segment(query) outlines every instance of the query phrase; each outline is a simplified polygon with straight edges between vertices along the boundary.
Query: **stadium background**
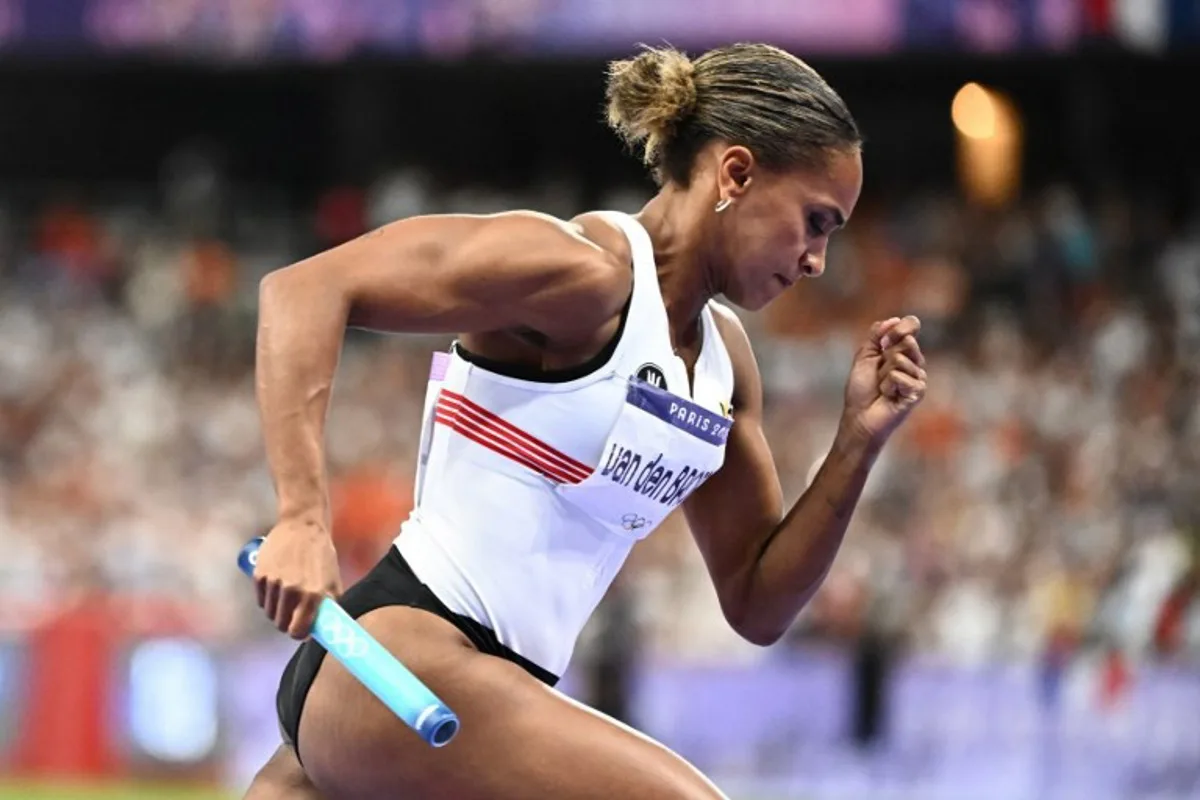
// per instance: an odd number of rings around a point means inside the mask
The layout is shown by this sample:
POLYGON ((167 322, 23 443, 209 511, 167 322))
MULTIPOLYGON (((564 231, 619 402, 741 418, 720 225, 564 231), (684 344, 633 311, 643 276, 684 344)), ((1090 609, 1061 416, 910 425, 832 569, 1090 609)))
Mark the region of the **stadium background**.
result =
MULTIPOLYGON (((832 575, 785 643, 762 651, 728 632, 684 524, 674 520, 640 547, 582 639, 567 690, 668 742, 739 798, 1200 798, 1200 429, 1196 374, 1200 344, 1200 162, 1195 131, 1200 5, 1194 0, 654 0, 0 0, 0 798, 212 798, 239 791, 276 743, 273 686, 292 645, 262 622, 232 559, 242 541, 271 524, 272 497, 258 437, 251 377, 256 280, 267 271, 407 214, 528 207, 566 216, 595 206, 635 211, 652 187, 600 122, 604 60, 662 40, 691 51, 733 40, 770 40, 812 61, 847 99, 867 134, 867 187, 852 226, 834 243, 826 276, 747 319, 767 383, 768 429, 789 497, 798 495, 831 438, 853 338, 878 315, 919 313, 931 365, 930 396, 881 459, 832 575)), ((407 511, 422 384, 430 351, 445 339, 350 335, 328 432, 337 543, 350 581, 378 557, 407 511)))

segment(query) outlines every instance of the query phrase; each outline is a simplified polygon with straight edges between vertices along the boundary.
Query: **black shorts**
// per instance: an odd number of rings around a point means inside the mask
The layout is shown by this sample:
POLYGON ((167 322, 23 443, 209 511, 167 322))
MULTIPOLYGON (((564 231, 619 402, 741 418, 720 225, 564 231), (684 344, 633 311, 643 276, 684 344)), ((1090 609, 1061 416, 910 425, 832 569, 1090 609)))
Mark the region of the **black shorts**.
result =
MULTIPOLYGON (((396 605, 423 609, 451 622, 467 637, 480 652, 511 661, 551 687, 557 683, 558 677, 500 643, 491 629, 472 619, 451 611, 417 577, 394 545, 382 560, 361 580, 348 589, 340 599, 340 603, 352 618, 357 618, 377 608, 396 605)), ((284 669, 277 695, 277 711, 284 740, 297 752, 298 728, 304 701, 326 652, 322 646, 310 639, 301 644, 284 669)))

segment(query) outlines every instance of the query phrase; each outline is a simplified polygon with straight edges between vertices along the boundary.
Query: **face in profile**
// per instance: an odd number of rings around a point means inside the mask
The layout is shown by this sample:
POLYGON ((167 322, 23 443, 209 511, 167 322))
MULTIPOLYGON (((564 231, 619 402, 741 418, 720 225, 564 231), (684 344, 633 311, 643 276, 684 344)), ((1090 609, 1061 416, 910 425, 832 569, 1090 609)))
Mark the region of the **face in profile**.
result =
POLYGON ((738 165, 727 163, 722 168, 735 172, 729 180, 743 187, 734 204, 721 215, 721 240, 727 268, 724 293, 730 301, 747 310, 759 310, 803 277, 817 277, 824 271, 828 239, 849 220, 861 192, 863 173, 860 151, 832 151, 823 165, 815 168, 799 168, 783 171, 768 170, 754 164, 742 167, 744 173, 738 176, 738 165))

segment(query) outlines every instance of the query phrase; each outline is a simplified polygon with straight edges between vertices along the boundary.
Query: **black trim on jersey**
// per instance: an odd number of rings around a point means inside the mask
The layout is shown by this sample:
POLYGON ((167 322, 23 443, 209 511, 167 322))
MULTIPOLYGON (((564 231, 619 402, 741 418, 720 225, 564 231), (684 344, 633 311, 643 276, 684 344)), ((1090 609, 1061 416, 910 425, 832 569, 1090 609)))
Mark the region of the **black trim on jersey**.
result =
POLYGON ((502 376, 531 382, 554 383, 563 383, 583 378, 600 369, 611 359, 621 339, 632 303, 633 295, 632 289, 629 298, 622 310, 618 327, 614 335, 600 352, 583 364, 563 369, 545 370, 529 365, 510 363, 488 358, 471 352, 456 341, 453 346, 455 352, 465 361, 488 371, 502 376))

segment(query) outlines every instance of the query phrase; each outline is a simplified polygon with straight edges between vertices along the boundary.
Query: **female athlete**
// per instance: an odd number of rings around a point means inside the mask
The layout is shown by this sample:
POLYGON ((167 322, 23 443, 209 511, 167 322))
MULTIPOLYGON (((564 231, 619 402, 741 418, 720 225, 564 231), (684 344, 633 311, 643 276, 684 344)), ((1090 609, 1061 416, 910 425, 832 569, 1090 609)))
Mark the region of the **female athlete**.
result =
POLYGON ((321 597, 340 594, 330 528, 322 433, 344 329, 349 325, 387 331, 456 333, 455 345, 434 357, 424 416, 414 510, 384 560, 340 598, 347 610, 459 714, 462 732, 446 748, 430 749, 312 640, 300 644, 281 681, 277 705, 285 743, 257 776, 247 796, 253 800, 476 798, 484 800, 721 798, 719 790, 671 751, 550 689, 567 664, 577 635, 633 546, 680 506, 707 564, 728 624, 753 644, 770 645, 786 631, 830 567, 873 461, 885 440, 925 394, 925 374, 915 317, 893 318, 873 325, 851 364, 841 425, 823 466, 797 503, 788 511, 763 429, 761 379, 746 335, 735 315, 712 300, 718 294, 744 309, 759 309, 803 278, 822 274, 828 241, 855 209, 862 180, 859 130, 842 100, 813 69, 786 52, 761 44, 714 49, 693 61, 673 49, 651 50, 611 66, 607 91, 609 121, 630 144, 639 144, 662 189, 636 216, 594 211, 565 222, 530 212, 406 219, 271 274, 261 284, 256 380, 266 445, 278 498, 278 521, 262 547, 255 575, 259 603, 281 631, 305 639, 321 597))

